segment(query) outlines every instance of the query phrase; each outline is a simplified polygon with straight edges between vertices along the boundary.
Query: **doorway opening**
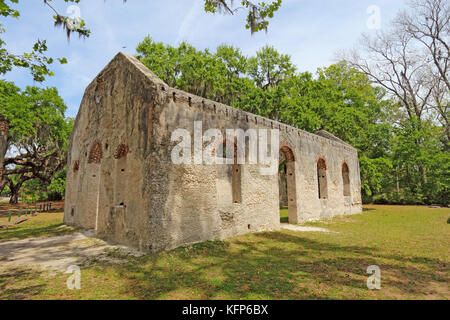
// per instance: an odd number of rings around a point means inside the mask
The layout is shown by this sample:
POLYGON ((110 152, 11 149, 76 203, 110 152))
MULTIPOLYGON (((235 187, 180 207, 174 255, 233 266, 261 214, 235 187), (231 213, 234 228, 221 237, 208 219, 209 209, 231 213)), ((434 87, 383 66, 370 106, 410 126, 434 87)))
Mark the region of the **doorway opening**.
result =
POLYGON ((297 205, 296 182, 295 157, 293 152, 288 146, 283 146, 280 148, 278 177, 279 193, 280 215, 280 223, 297 223, 297 205))
POLYGON ((351 196, 350 187, 349 169, 347 164, 344 162, 342 166, 342 170, 343 188, 343 196, 346 197, 351 196))
POLYGON ((235 138, 233 150, 227 150, 227 143, 226 139, 223 139, 222 143, 219 144, 216 149, 213 150, 213 155, 216 155, 216 151, 218 157, 223 158, 223 161, 234 159, 233 160, 232 164, 227 164, 224 166, 218 166, 218 182, 220 185, 219 189, 222 191, 218 194, 227 202, 230 202, 234 204, 238 204, 242 203, 242 187, 241 189, 242 181, 242 164, 238 164, 237 157, 238 150, 237 145, 236 139, 235 138), (225 190, 229 190, 229 192, 225 192, 225 190))
POLYGON ((327 178, 327 174, 326 169, 327 171, 327 166, 325 161, 323 158, 319 158, 317 162, 317 172, 318 180, 317 178, 318 184, 318 195, 319 199, 327 199, 328 197, 327 178))

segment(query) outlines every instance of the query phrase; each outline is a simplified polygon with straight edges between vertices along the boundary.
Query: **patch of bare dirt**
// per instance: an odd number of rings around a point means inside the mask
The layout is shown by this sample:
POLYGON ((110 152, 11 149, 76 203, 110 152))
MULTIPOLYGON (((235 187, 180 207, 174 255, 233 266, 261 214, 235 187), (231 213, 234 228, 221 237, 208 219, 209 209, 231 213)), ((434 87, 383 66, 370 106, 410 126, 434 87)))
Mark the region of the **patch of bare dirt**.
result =
POLYGON ((68 235, 44 238, 31 238, 0 243, 0 268, 8 268, 17 266, 26 267, 38 268, 42 270, 65 272, 70 265, 80 265, 90 264, 93 260, 97 261, 115 263, 121 263, 126 261, 127 256, 139 256, 143 254, 131 248, 121 246, 111 245, 102 240, 92 237, 92 233, 80 233, 78 232, 68 235))
POLYGON ((302 226, 284 223, 281 223, 281 229, 285 229, 294 231, 307 232, 321 232, 330 233, 331 231, 327 229, 323 228, 307 226, 302 226))

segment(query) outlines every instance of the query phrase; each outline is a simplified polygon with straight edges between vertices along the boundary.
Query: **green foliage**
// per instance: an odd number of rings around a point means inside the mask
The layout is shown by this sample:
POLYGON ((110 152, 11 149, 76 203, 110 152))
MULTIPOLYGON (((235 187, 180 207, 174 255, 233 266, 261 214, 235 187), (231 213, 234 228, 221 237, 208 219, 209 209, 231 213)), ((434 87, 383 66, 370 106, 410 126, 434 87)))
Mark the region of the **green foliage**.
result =
MULTIPOLYGON (((281 6, 282 0, 274 0, 269 3, 265 2, 256 2, 245 0, 241 0, 240 2, 242 6, 240 9, 247 9, 248 11, 246 28, 250 30, 252 34, 256 32, 264 30, 267 32, 267 28, 269 23, 268 20, 269 18, 273 18, 274 14, 281 6)), ((239 9, 233 9, 233 0, 205 0, 204 8, 206 12, 216 13, 216 12, 228 14, 233 14, 239 9)))
POLYGON ((63 199, 65 195, 66 181, 66 171, 61 171, 57 173, 56 173, 50 184, 47 188, 47 193, 48 191, 49 195, 46 200, 59 200, 63 199))
POLYGON ((66 135, 67 128, 64 114, 66 107, 63 100, 58 94, 56 88, 46 88, 28 87, 22 92, 12 82, 0 81, 0 115, 9 120, 10 124, 9 141, 12 143, 20 143, 26 140, 31 136, 41 142, 45 139, 49 138, 58 141, 58 145, 61 147, 67 142, 61 138, 66 135))
POLYGON ((8 145, 9 157, 4 158, 4 174, 1 189, 8 185, 11 196, 11 202, 16 202, 19 195, 24 199, 45 199, 49 197, 62 197, 64 187, 60 180, 64 178, 64 169, 66 162, 66 158, 68 138, 73 126, 73 119, 65 118, 64 113, 67 107, 55 88, 44 88, 28 87, 22 91, 12 83, 0 80, 0 115, 10 121, 10 127, 8 138, 8 145))
POLYGON ((381 193, 383 190, 386 175, 392 171, 392 163, 390 159, 381 157, 373 159, 369 158, 365 156, 360 156, 360 162, 361 184, 361 189, 364 203, 372 199, 371 197, 375 194, 381 193))
POLYGON ((213 54, 208 50, 200 51, 188 44, 183 42, 177 48, 161 43, 155 43, 150 37, 146 37, 137 47, 137 57, 159 77, 170 86, 223 103, 233 104, 236 100, 248 86, 247 80, 240 77, 246 70, 247 62, 246 58, 242 55, 240 50, 231 46, 222 45, 217 48, 217 53, 213 54))
MULTIPOLYGON (((54 59, 46 56, 47 48, 46 40, 40 40, 38 39, 32 47, 30 52, 21 53, 19 54, 10 52, 6 47, 6 42, 0 37, 0 54, 2 57, 0 61, 0 74, 4 74, 10 71, 15 67, 17 67, 29 69, 34 81, 40 82, 44 81, 47 76, 54 76, 53 72, 48 68, 54 61, 54 59)), ((17 19, 20 17, 20 12, 12 7, 13 5, 18 3, 18 0, 0 0, 0 15, 6 18, 10 17, 17 19)), ((84 26, 84 22, 81 20, 81 26, 66 28, 69 36, 71 32, 75 32, 86 37, 89 36, 89 31, 84 26)), ((57 14, 55 17, 55 25, 59 25, 64 24, 65 27, 69 21, 68 18, 57 14)), ((7 31, 4 25, 0 23, 0 36, 7 31)), ((62 64, 68 63, 65 58, 56 58, 62 64)), ((51 0, 44 0, 44 3, 53 9, 50 4, 51 0)), ((63 0, 66 2, 73 2, 77 3, 81 0, 63 0)))
MULTIPOLYGON (((22 186, 19 192, 19 196, 23 202, 32 204, 41 201, 55 201, 64 199, 65 194, 66 180, 66 174, 65 170, 61 170, 54 175, 51 180, 49 184, 37 178, 25 181, 22 186)), ((15 179, 17 182, 17 175, 15 179)))
POLYGON ((38 201, 47 200, 47 197, 45 196, 46 190, 46 188, 44 184, 38 179, 33 179, 24 182, 19 192, 19 195, 22 201, 23 202, 31 204, 38 202, 38 201))
POLYGON ((289 55, 279 54, 274 47, 269 46, 265 46, 256 52, 256 56, 248 58, 248 75, 254 80, 257 87, 265 89, 269 87, 275 87, 283 80, 294 74, 295 68, 291 61, 291 57, 289 55))
POLYGON ((404 122, 402 127, 396 129, 396 134, 393 149, 393 160, 399 172, 399 182, 402 189, 400 194, 402 202, 423 204, 421 203, 439 203, 448 204, 450 197, 450 153, 445 150, 445 146, 439 138, 442 134, 436 126, 430 121, 424 121, 419 124, 418 120, 415 122, 404 122))

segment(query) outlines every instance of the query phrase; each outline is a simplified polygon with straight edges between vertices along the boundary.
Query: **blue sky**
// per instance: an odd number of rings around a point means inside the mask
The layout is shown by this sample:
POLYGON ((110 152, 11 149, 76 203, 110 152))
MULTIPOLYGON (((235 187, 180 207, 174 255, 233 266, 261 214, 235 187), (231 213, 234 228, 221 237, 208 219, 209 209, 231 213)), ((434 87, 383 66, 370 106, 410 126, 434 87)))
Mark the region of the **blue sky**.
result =
MULTIPOLYGON (((67 115, 75 117, 85 88, 119 50, 134 55, 136 46, 146 35, 150 35, 153 40, 175 45, 184 40, 198 48, 209 48, 213 50, 221 43, 231 44, 241 48, 244 54, 249 56, 266 44, 272 45, 281 53, 290 54, 299 71, 314 71, 318 68, 332 64, 337 51, 349 49, 355 45, 363 32, 370 33, 376 30, 367 28, 367 21, 370 17, 366 10, 375 4, 380 10, 381 28, 385 27, 398 11, 405 7, 405 0, 283 0, 282 6, 270 23, 268 33, 261 32, 253 35, 244 28, 246 15, 244 10, 233 16, 208 14, 203 12, 203 0, 129 0, 124 4, 119 0, 82 0, 78 6, 82 17, 87 23, 92 32, 90 37, 84 41, 75 36, 68 42, 64 32, 54 28, 52 18, 53 13, 39 0, 21 0, 17 7, 21 13, 19 20, 0 18, 8 30, 4 36, 9 50, 15 53, 27 52, 38 38, 47 40, 50 56, 68 58, 68 64, 51 66, 56 75, 50 78, 42 84, 34 83, 28 71, 16 70, 3 76, 5 80, 13 81, 20 87, 31 85, 57 87, 68 107, 67 115)), ((65 15, 68 5, 61 0, 55 0, 54 6, 65 15)))

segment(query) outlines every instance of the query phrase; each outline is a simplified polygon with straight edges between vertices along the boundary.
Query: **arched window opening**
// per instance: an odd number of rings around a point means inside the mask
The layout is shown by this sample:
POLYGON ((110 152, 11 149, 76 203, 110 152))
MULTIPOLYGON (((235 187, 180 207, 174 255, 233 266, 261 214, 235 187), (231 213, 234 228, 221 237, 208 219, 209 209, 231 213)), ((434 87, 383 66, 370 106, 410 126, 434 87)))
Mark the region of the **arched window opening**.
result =
POLYGON ((280 222, 297 223, 297 202, 296 185, 295 170, 296 172, 295 163, 295 157, 292 149, 286 146, 280 146, 279 165, 279 172, 278 176, 279 190, 280 216, 280 222), (286 215, 286 208, 287 210, 287 218, 286 215))
POLYGON ((326 173, 327 167, 326 163, 324 159, 320 158, 317 163, 318 186, 318 191, 319 199, 327 199, 328 195, 327 182, 327 175, 326 173))
POLYGON ((343 188, 343 195, 346 196, 351 196, 350 189, 350 185, 349 170, 348 165, 344 162, 342 166, 342 170, 343 188))
POLYGON ((287 182, 287 168, 286 161, 282 152, 280 153, 279 162, 278 178, 279 188, 279 198, 280 210, 285 210, 288 206, 287 182))
POLYGON ((290 148, 286 146, 282 146, 280 149, 281 153, 279 153, 283 156, 287 163, 295 161, 295 157, 293 152, 290 148))
POLYGON ((115 177, 115 198, 114 203, 117 205, 122 206, 126 199, 125 199, 127 187, 127 155, 129 151, 129 147, 124 144, 119 144, 114 154, 114 158, 116 159, 115 164, 115 172, 116 170, 115 177))
POLYGON ((85 188, 86 199, 83 200, 82 208, 77 209, 77 216, 79 213, 81 219, 85 221, 84 227, 97 230, 99 214, 100 189, 102 172, 100 166, 103 154, 102 148, 102 144, 99 140, 93 141, 93 143, 88 155, 88 159, 87 160, 88 164, 99 164, 97 165, 88 165, 83 171, 89 178, 89 182, 81 187, 85 188))

